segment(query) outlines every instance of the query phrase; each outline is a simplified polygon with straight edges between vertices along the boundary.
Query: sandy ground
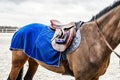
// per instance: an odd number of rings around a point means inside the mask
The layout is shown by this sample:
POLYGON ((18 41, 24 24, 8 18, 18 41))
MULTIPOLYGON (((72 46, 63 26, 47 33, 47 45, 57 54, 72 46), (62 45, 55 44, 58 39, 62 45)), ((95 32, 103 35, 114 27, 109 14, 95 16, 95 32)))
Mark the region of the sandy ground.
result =
MULTIPOLYGON (((9 49, 10 41, 13 34, 4 33, 0 33, 0 80, 7 80, 8 75, 10 71, 11 63, 11 53, 9 49)), ((101 75, 100 80, 120 80, 120 65, 119 60, 113 53, 111 56, 111 61, 106 73, 102 76, 101 75)), ((35 75, 33 80, 74 80, 74 78, 70 76, 67 76, 55 73, 51 71, 49 71, 44 68, 40 66, 39 67, 36 74, 35 75)), ((120 52, 120 46, 118 46, 116 50, 119 54, 120 52)), ((25 73, 28 66, 28 64, 25 64, 25 66, 24 73, 25 73)))

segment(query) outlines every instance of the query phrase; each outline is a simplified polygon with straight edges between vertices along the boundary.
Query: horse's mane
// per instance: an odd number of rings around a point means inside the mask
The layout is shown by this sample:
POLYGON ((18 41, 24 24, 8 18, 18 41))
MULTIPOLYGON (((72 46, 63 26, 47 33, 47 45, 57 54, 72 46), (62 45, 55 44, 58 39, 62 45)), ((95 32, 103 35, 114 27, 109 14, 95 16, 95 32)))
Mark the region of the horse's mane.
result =
POLYGON ((90 21, 93 21, 95 17, 97 19, 100 17, 114 8, 120 5, 120 0, 115 1, 112 5, 110 5, 108 6, 101 11, 93 17, 92 18, 90 21))

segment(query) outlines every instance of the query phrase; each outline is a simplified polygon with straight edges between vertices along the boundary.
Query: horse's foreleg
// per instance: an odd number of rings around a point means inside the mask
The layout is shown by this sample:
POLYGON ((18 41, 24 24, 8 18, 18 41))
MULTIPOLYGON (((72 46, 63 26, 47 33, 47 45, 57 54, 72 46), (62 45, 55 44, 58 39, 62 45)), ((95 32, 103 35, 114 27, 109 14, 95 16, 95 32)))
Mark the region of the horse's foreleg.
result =
MULTIPOLYGON (((24 51, 18 50, 14 51, 13 49, 12 54, 12 64, 11 71, 9 75, 9 79, 8 80, 22 80, 20 78, 18 79, 17 78, 19 74, 20 71, 27 60, 29 58, 22 52, 24 51)), ((22 77, 22 76, 21 75, 21 77, 22 77)))
POLYGON ((38 67, 38 63, 34 60, 30 58, 29 57, 28 64, 29 62, 29 67, 26 75, 25 76, 24 80, 32 80, 33 77, 38 67))

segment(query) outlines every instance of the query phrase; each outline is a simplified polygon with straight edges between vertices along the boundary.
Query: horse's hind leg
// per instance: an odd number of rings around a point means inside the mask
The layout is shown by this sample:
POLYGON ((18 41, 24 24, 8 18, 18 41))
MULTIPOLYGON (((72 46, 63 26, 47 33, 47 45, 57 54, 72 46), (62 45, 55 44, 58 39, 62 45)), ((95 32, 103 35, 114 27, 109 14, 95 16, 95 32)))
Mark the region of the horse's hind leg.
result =
POLYGON ((99 80, 99 77, 96 77, 91 80, 99 80))
POLYGON ((24 80, 32 80, 35 73, 38 67, 38 63, 34 60, 30 58, 29 57, 28 64, 29 62, 29 67, 26 75, 25 76, 24 80))
MULTIPOLYGON (((22 80, 22 78, 18 77, 20 78, 17 78, 19 74, 19 72, 22 72, 20 71, 23 67, 23 66, 27 60, 29 58, 22 52, 24 51, 18 50, 14 51, 13 49, 12 54, 12 63, 11 72, 10 72, 8 80, 22 80)), ((21 75, 21 77, 22 77, 22 76, 21 75)))

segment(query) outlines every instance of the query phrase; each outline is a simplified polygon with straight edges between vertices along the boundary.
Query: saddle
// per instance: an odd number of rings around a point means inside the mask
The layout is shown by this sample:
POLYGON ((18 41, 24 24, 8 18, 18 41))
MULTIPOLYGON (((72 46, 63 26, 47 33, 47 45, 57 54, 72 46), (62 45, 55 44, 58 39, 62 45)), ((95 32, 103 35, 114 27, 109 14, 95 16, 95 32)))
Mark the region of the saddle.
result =
POLYGON ((72 23, 66 24, 64 25, 59 22, 60 21, 54 20, 50 20, 51 24, 50 28, 55 31, 53 38, 51 40, 52 47, 56 50, 60 52, 62 52, 66 50, 70 45, 73 39, 76 34, 76 30, 74 29, 76 29, 75 22, 70 22, 72 23))

